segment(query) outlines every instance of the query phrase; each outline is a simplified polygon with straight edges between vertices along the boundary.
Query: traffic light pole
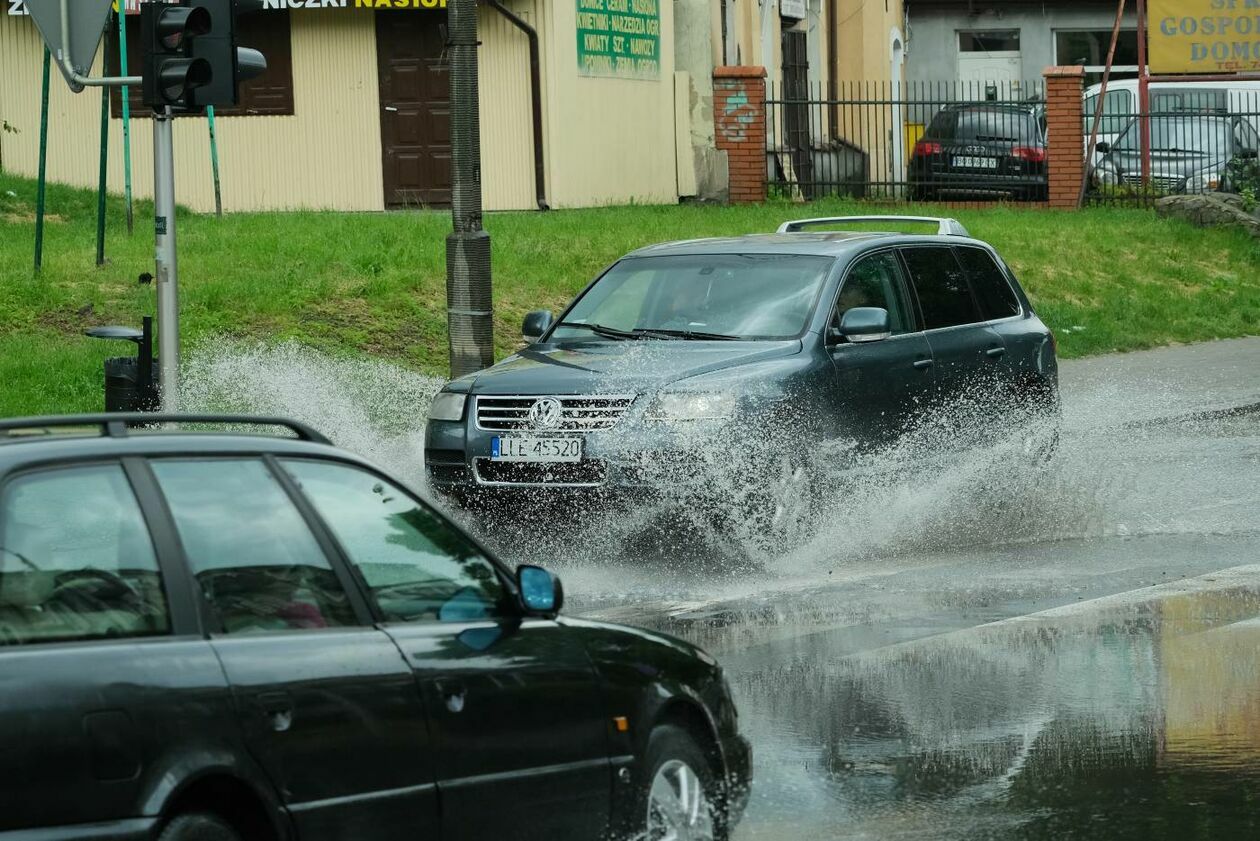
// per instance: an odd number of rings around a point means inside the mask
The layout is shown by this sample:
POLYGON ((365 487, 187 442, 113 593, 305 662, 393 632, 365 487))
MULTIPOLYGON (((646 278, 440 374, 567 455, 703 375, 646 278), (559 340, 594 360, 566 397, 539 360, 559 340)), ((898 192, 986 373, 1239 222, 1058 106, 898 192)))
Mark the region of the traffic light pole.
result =
POLYGON ((179 362, 180 352, 179 329, 178 280, 176 236, 173 118, 170 108, 155 110, 154 123, 155 246, 156 280, 158 314, 160 378, 162 411, 179 412, 179 362))

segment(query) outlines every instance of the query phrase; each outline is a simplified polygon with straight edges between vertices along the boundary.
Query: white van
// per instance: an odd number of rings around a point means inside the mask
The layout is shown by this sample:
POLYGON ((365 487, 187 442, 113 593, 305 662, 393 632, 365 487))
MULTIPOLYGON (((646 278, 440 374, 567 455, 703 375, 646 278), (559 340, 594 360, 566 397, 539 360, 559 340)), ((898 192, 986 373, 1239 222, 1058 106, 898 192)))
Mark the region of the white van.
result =
MULTIPOLYGON (((1151 113, 1231 114, 1243 116, 1260 131, 1260 78, 1247 80, 1240 79, 1215 82, 1153 82, 1149 85, 1151 113)), ((1104 113, 1099 125, 1098 143, 1113 143, 1138 115, 1138 79, 1131 78, 1109 81, 1104 101, 1104 113)), ((1102 85, 1093 85, 1084 91, 1084 126, 1085 142, 1087 146, 1102 85)), ((1096 153, 1094 164, 1102 157, 1096 153)))

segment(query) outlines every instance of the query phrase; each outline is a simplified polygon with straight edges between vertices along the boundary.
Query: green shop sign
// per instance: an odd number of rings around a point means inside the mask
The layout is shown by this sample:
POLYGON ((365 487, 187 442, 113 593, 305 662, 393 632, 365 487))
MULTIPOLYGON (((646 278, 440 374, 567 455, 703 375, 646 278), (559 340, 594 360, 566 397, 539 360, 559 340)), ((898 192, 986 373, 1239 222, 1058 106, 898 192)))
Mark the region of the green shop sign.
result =
POLYGON ((660 78, 660 0, 577 0, 577 53, 579 74, 591 76, 655 79, 660 78))

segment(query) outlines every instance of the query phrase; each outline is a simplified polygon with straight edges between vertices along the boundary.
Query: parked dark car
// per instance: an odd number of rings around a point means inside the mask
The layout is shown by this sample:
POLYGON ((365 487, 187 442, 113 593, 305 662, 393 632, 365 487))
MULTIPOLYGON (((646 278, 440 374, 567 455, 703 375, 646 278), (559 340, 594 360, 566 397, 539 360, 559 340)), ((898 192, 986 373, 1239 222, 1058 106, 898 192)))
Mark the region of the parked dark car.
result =
POLYGON ((807 536, 820 468, 833 470, 860 453, 889 444, 924 419, 969 409, 979 430, 1004 433, 1029 414, 1057 416, 1057 365, 1052 334, 1035 314, 1011 271, 991 247, 970 237, 955 220, 915 217, 850 217, 786 222, 776 234, 667 243, 640 249, 619 260, 585 289, 557 320, 542 310, 526 317, 524 331, 529 346, 489 369, 452 381, 433 402, 426 437, 426 465, 431 486, 465 505, 488 501, 503 513, 527 498, 581 494, 617 498, 680 492, 720 497, 740 526, 774 547, 807 536), (938 227, 935 235, 803 229, 871 222, 928 222, 938 227), (857 445, 835 455, 837 441, 857 445))
POLYGON ((537 566, 512 571, 396 480, 294 421, 209 417, 194 420, 283 426, 298 437, 137 430, 136 423, 190 422, 188 417, 104 415, 0 422, 0 839, 215 841, 479 839, 724 838, 746 803, 751 757, 721 668, 703 651, 664 635, 559 617, 564 595, 558 580, 537 566))
MULTIPOLYGON (((1149 177, 1151 186, 1162 192, 1175 193, 1234 192, 1238 187, 1230 182, 1231 165, 1255 161, 1260 150, 1260 135, 1247 119, 1240 116, 1177 115, 1166 114, 1149 117, 1150 145, 1149 177)), ((1100 144, 1097 149, 1103 155, 1093 174, 1094 185, 1137 187, 1142 184, 1141 122, 1135 119, 1113 144, 1100 144)))
POLYGON ((932 200, 944 195, 1007 195, 1018 200, 1044 201, 1048 194, 1045 107, 1038 103, 950 104, 935 115, 913 149, 909 166, 909 176, 912 197, 917 200, 932 200))

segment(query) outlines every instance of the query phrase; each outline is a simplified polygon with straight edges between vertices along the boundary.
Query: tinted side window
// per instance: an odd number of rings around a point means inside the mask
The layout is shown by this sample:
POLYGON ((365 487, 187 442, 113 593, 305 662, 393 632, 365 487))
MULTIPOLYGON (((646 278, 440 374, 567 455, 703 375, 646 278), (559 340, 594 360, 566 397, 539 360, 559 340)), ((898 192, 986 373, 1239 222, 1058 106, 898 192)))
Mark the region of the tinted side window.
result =
POLYGON ((387 621, 403 622, 434 621, 463 622, 500 617, 509 614, 504 586, 493 564, 480 553, 472 543, 401 488, 357 467, 327 462, 288 460, 286 466, 338 539, 363 577, 387 621))
POLYGON ((62 640, 144 636, 168 633, 170 626, 162 581, 147 528, 123 469, 117 465, 98 465, 54 470, 20 477, 9 483, 0 494, 0 645, 62 640))
POLYGON ((1017 315, 1020 310, 1019 302, 1006 277, 989 253, 979 248, 961 247, 956 249, 957 257, 967 273, 976 297, 979 301, 983 317, 987 319, 998 319, 1017 315))
POLYGON ((925 246, 904 249, 902 253, 906 261, 914 287, 918 296, 926 329, 937 329, 981 321, 965 276, 950 247, 925 246))
POLYGON ((356 621, 349 601, 328 561, 294 504, 261 460, 154 461, 153 467, 171 510, 191 569, 228 634, 348 626, 356 621))
POLYGON ((855 307, 879 307, 888 311, 893 335, 913 331, 913 322, 905 297, 900 266, 895 254, 890 252, 866 256, 853 265, 845 279, 837 303, 835 325, 839 324, 844 312, 855 307))

